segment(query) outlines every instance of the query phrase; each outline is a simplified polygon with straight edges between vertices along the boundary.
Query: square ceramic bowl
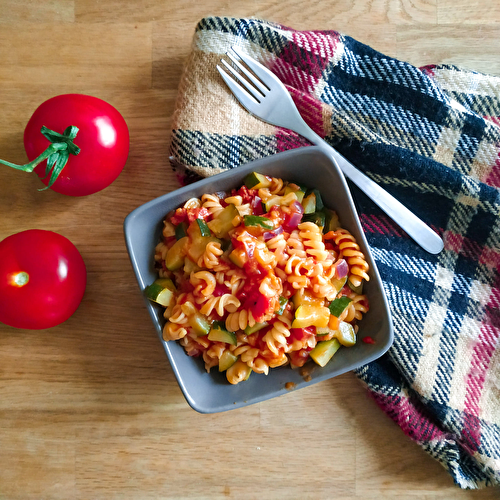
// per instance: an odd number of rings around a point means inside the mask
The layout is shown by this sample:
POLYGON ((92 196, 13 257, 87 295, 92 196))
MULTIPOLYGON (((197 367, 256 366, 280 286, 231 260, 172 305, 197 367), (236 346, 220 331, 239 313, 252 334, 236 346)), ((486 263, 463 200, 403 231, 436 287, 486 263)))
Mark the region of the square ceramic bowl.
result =
POLYGON ((254 171, 319 188, 325 205, 337 211, 342 226, 350 231, 356 238, 370 266, 370 281, 365 284, 364 292, 370 300, 370 309, 360 324, 358 339, 369 335, 376 341, 372 345, 359 340, 355 346, 341 349, 323 369, 312 362, 309 377, 303 377, 299 369, 292 369, 288 366, 271 369, 268 375, 253 373, 247 381, 232 385, 227 382, 225 374, 213 369, 207 374, 202 358, 187 357, 181 345, 173 341, 166 342, 161 338, 164 321, 161 307, 144 298, 153 323, 185 398, 191 407, 200 413, 212 413, 224 411, 263 401, 287 393, 289 386, 297 390, 355 369, 376 359, 388 350, 393 340, 392 324, 388 306, 379 274, 360 225, 350 193, 342 174, 330 158, 314 146, 285 152, 249 163, 232 170, 181 188, 151 201, 137 208, 126 217, 124 224, 125 239, 132 265, 141 291, 157 278, 154 267, 154 250, 161 237, 162 222, 166 214, 194 196, 200 198, 202 194, 228 190, 240 187, 246 174, 254 171))

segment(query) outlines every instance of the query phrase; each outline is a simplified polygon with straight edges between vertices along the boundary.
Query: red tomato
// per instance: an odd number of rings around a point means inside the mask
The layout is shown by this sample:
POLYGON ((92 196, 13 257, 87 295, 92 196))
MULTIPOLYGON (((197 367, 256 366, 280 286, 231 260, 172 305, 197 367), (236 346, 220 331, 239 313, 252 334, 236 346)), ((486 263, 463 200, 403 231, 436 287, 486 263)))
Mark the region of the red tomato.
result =
MULTIPOLYGON (((46 150, 50 143, 41 133, 42 126, 61 134, 70 126, 76 126, 79 130, 73 142, 82 150, 78 155, 69 154, 69 159, 58 178, 50 188, 65 195, 78 196, 88 195, 100 191, 112 183, 122 171, 128 157, 129 149, 129 133, 127 125, 121 114, 110 104, 98 98, 80 94, 67 94, 54 97, 44 102, 37 108, 27 124, 24 134, 24 144, 29 160, 33 160, 46 150)), ((34 169, 47 186, 50 176, 45 177, 45 169, 48 162, 44 161, 34 169)))
POLYGON ((86 287, 86 269, 83 259, 75 246, 65 237, 55 232, 33 229, 14 234, 0 242, 0 321, 15 328, 42 329, 53 327, 65 321, 75 312, 81 301, 86 287))

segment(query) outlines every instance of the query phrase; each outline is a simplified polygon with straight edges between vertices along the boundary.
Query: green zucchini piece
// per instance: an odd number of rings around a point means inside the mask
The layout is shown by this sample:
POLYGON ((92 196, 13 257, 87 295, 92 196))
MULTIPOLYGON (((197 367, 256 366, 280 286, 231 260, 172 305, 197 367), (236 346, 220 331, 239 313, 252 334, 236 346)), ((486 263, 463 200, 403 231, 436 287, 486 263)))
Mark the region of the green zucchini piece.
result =
POLYGON ((165 265, 170 271, 174 271, 181 268, 184 264, 186 249, 189 239, 188 237, 184 237, 174 243, 174 244, 167 252, 165 260, 165 265))
POLYGON ((198 260, 203 254, 208 243, 211 242, 220 242, 220 240, 213 236, 203 236, 202 231, 205 235, 210 232, 205 222, 201 219, 197 219, 189 225, 187 230, 190 240, 185 251, 194 262, 198 262, 198 260))
POLYGON ((229 239, 223 239, 221 245, 221 249, 225 252, 231 249, 232 245, 231 240, 229 239))
POLYGON ((340 226, 339 218, 336 212, 335 211, 328 208, 324 207, 322 211, 325 213, 326 219, 325 217, 324 233, 337 230, 340 226))
POLYGON ((309 195, 314 194, 315 196, 316 211, 319 211, 323 209, 324 208, 324 204, 320 193, 318 189, 314 188, 308 193, 307 194, 309 195))
POLYGON ((145 294, 148 299, 161 305, 164 307, 168 307, 173 299, 175 290, 175 286, 171 279, 167 278, 161 278, 156 280, 145 288, 145 294))
POLYGON ((324 212, 315 212, 313 213, 304 214, 302 218, 302 222, 312 222, 318 226, 322 231, 325 225, 326 216, 324 212))
POLYGON ((222 211, 217 214, 217 217, 207 223, 208 227, 214 233, 216 237, 221 238, 227 238, 229 231, 234 228, 233 223, 234 218, 239 216, 239 212, 234 204, 228 204, 222 211))
POLYGON ((342 278, 334 278, 330 281, 333 287, 336 291, 338 293, 340 292, 345 285, 347 281, 347 276, 346 276, 342 278))
POLYGON ((204 336, 208 334, 210 330, 210 324, 208 320, 205 316, 197 312, 189 316, 188 323, 193 329, 197 336, 204 336))
POLYGON ((342 345, 348 347, 353 347, 356 343, 356 334, 353 327, 350 323, 345 322, 341 321, 339 327, 338 331, 337 329, 336 337, 342 345))
POLYGON ((342 297, 334 299, 328 306, 331 314, 336 317, 338 318, 344 311, 352 301, 353 300, 346 296, 342 296, 342 297))
POLYGON ((197 272, 201 270, 201 268, 187 256, 186 257, 184 261, 184 272, 188 274, 190 274, 193 272, 197 272))
POLYGON ((361 295, 363 292, 363 288, 364 280, 362 280, 359 286, 356 286, 352 284, 350 280, 349 279, 348 284, 349 288, 356 293, 361 295))
POLYGON ((248 257, 244 249, 242 248, 236 248, 231 251, 228 256, 229 260, 233 263, 240 268, 243 268, 248 259, 248 257))
POLYGON ((269 198, 266 202, 262 202, 263 206, 263 210, 265 213, 269 213, 271 211, 272 207, 276 205, 279 206, 281 203, 283 197, 282 196, 274 195, 269 198))
POLYGON ((292 192, 295 193, 298 202, 301 203, 303 199, 305 194, 305 190, 300 189, 295 189, 289 186, 287 186, 285 187, 284 196, 292 192))
POLYGON ((336 352, 337 352, 341 345, 337 338, 333 338, 333 339, 325 341, 321 341, 317 343, 313 350, 310 352, 310 356, 319 366, 324 367, 331 359, 336 352))
POLYGON ((260 174, 256 172, 252 172, 245 177, 244 182, 245 186, 250 189, 255 189, 266 188, 271 186, 271 179, 264 175, 260 174))
POLYGON ((218 365, 219 372, 223 372, 225 371, 233 365, 238 359, 238 357, 236 356, 228 350, 225 350, 222 354, 219 360, 219 367, 218 365))
POLYGON ((175 227, 175 235, 177 240, 179 240, 186 236, 187 236, 187 229, 188 225, 186 222, 182 222, 176 226, 175 227))
POLYGON ((304 208, 304 214, 310 214, 314 213, 317 209, 316 204, 316 194, 312 193, 306 196, 305 196, 303 200, 302 201, 302 205, 304 208))
POLYGON ((330 334, 331 331, 329 327, 316 327, 316 335, 318 336, 322 336, 330 334))
POLYGON ((250 215, 245 215, 244 218, 244 225, 247 226, 259 226, 264 228, 270 230, 274 229, 274 226, 271 220, 267 218, 262 216, 250 215))
POLYGON ((206 222, 202 219, 197 218, 196 221, 199 227, 201 236, 204 237, 209 237, 211 236, 211 232, 206 222))
POLYGON ((215 324, 218 322, 214 322, 208 334, 208 339, 212 341, 216 341, 221 342, 228 343, 235 346, 237 345, 237 341, 236 336, 234 332, 230 332, 223 327, 219 324, 215 324))
POLYGON ((268 322, 263 322, 261 323, 254 323, 256 324, 252 326, 248 326, 244 329, 244 333, 247 335, 250 335, 262 329, 267 326, 268 326, 268 322))

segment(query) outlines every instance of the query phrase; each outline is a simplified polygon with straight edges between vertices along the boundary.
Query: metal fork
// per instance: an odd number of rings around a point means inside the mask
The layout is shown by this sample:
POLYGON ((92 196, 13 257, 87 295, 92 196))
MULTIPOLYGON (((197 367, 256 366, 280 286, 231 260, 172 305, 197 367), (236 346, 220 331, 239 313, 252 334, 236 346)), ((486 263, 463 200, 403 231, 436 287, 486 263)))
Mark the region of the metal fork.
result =
POLYGON ((225 68, 217 65, 218 70, 227 85, 245 109, 260 119, 273 125, 283 127, 296 132, 317 146, 332 158, 346 177, 354 183, 403 229, 414 241, 431 254, 438 254, 443 248, 443 242, 440 236, 390 194, 356 168, 309 127, 299 113, 288 91, 281 81, 268 69, 233 45, 227 55, 238 71, 224 59, 220 59, 225 68), (241 62, 245 63, 246 67, 241 62))

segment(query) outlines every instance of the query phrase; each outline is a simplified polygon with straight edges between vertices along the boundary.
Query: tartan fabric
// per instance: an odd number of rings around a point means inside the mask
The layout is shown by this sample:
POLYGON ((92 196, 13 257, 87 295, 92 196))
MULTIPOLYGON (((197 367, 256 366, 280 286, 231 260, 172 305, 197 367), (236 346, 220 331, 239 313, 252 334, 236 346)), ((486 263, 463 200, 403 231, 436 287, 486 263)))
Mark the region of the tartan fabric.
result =
POLYGON ((387 354, 356 372, 380 407, 415 441, 446 468, 461 488, 477 488, 500 484, 500 273, 500 78, 448 66, 417 67, 386 56, 353 39, 335 31, 298 31, 262 20, 208 17, 200 21, 195 31, 193 46, 180 86, 171 139, 171 162, 185 181, 198 176, 209 176, 261 157, 309 144, 295 133, 263 123, 241 108, 215 70, 215 65, 232 44, 238 45, 273 71, 285 83, 306 121, 313 129, 365 173, 421 217, 443 237, 445 248, 438 256, 426 253, 353 185, 352 190, 363 227, 377 263, 391 307, 396 340, 387 354))

